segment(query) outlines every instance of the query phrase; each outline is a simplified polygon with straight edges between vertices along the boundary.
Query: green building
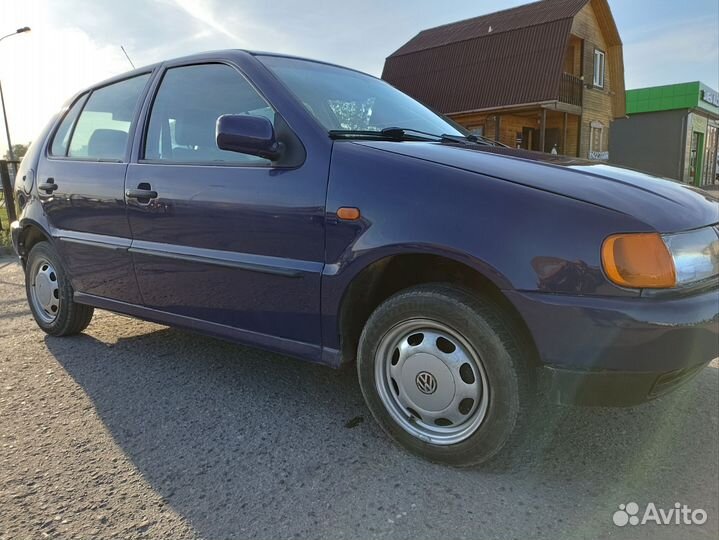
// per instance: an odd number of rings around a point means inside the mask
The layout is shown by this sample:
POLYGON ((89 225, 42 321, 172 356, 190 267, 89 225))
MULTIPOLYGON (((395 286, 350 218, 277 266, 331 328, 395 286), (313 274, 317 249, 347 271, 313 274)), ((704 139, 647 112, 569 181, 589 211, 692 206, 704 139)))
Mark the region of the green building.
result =
POLYGON ((719 130, 719 93, 699 81, 671 85, 629 90, 626 93, 626 118, 615 120, 611 128, 609 158, 611 162, 691 184, 705 187, 717 185, 719 130))

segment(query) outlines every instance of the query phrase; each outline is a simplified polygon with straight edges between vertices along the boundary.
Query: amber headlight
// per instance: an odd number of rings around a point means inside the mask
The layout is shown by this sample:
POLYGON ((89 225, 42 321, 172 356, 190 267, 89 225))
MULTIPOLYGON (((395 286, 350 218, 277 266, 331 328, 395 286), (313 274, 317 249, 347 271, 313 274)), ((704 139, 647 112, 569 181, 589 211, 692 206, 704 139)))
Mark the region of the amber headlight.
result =
POLYGON ((602 247, 602 262, 605 273, 610 280, 620 286, 635 288, 668 288, 685 285, 719 275, 719 234, 714 226, 683 233, 661 235, 657 233, 642 233, 613 235, 607 238, 602 247))

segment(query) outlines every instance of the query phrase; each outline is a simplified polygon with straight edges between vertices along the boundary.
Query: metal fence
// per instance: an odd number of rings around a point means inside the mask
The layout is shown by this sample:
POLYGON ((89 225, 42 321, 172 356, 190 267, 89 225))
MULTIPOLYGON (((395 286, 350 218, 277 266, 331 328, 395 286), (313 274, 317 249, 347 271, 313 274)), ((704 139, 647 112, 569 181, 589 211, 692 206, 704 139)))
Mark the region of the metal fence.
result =
POLYGON ((17 220, 17 214, 13 192, 13 187, 16 175, 20 162, 16 161, 0 160, 0 181, 2 185, 2 190, 0 193, 0 230, 8 230, 11 222, 17 220))

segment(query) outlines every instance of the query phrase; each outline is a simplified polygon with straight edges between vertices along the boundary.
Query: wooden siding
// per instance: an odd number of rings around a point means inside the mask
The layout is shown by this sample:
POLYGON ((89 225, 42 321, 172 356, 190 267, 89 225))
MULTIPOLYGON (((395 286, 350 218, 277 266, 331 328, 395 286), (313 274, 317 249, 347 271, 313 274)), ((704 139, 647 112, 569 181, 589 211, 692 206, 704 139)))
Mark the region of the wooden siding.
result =
POLYGON ((582 63, 582 55, 583 43, 581 39, 575 35, 571 35, 569 39, 564 64, 564 72, 579 77, 582 75, 581 69, 582 63))
POLYGON ((466 127, 483 127, 487 136, 515 147, 518 133, 528 134, 527 128, 538 129, 542 107, 547 109, 547 130, 552 130, 544 140, 550 145, 556 139, 558 123, 564 136, 564 110, 568 113, 567 140, 562 140, 562 153, 588 158, 592 140, 597 141, 592 150, 604 153, 609 149, 609 134, 612 121, 625 115, 625 99, 622 43, 607 0, 545 0, 523 6, 423 31, 387 59, 382 78, 435 109, 451 116, 466 127), (604 88, 593 87, 594 51, 600 48, 605 54, 604 88), (501 117, 499 133, 495 133, 495 114, 501 117))
MULTIPOLYGON (((533 134, 538 145, 540 134, 541 108, 532 110, 513 113, 509 112, 503 112, 483 114, 468 114, 451 117, 457 122, 469 129, 483 128, 484 136, 497 140, 512 147, 517 147, 517 136, 522 134, 524 128, 530 128, 537 131, 533 134), (499 116, 499 133, 496 132, 497 116, 499 116)), ((577 115, 567 114, 567 138, 563 145, 561 140, 564 136, 564 114, 560 112, 547 110, 546 130, 555 130, 559 137, 558 153, 570 156, 577 156, 580 119, 577 115)), ((548 146, 551 140, 548 136, 547 141, 548 146)))
POLYGON ((591 139, 591 125, 599 123, 603 126, 601 141, 593 150, 604 152, 608 151, 610 126, 614 118, 624 116, 624 92, 623 65, 620 61, 622 54, 621 42, 615 43, 614 30, 606 28, 606 16, 602 6, 606 3, 593 1, 588 4, 575 16, 572 27, 572 34, 583 40, 582 70, 585 82, 579 155, 583 157, 589 157, 591 139), (597 48, 605 53, 605 79, 603 88, 593 87, 594 63, 594 55, 597 48), (597 7, 603 14, 601 20, 597 15, 597 7), (616 98, 617 94, 621 94, 621 101, 616 98))
MULTIPOLYGON (((573 19, 563 62, 563 71, 585 77, 581 118, 572 114, 568 115, 567 138, 559 152, 567 155, 588 158, 591 150, 608 152, 610 129, 613 118, 624 116, 624 78, 621 43, 606 2, 593 0, 583 7, 573 19), (603 88, 593 87, 594 53, 596 48, 605 52, 605 79, 603 88), (602 124, 601 139, 597 130, 592 136, 592 127, 602 124), (589 147, 594 141, 594 148, 589 147)), ((496 139, 505 144, 516 146, 517 135, 525 128, 540 129, 541 108, 538 107, 530 112, 498 108, 491 111, 452 115, 454 119, 467 128, 483 127, 485 136, 496 139), (500 116, 500 131, 496 132, 496 114, 500 116)), ((563 113, 548 110, 546 130, 563 130, 563 113)))
POLYGON ((625 117, 626 100, 624 74, 623 49, 622 42, 608 2, 607 0, 592 0, 590 4, 594 12, 597 22, 603 33, 607 46, 607 56, 606 60, 607 72, 612 77, 614 84, 612 95, 613 113, 614 118, 625 117))

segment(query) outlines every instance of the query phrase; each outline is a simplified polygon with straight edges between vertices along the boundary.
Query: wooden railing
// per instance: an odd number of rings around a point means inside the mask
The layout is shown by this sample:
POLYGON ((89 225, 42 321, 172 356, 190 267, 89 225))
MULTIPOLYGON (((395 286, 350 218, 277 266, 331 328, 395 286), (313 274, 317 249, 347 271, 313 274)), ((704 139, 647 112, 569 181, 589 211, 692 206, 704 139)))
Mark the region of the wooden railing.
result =
POLYGON ((582 79, 567 73, 563 73, 561 76, 560 86, 559 101, 561 102, 580 107, 582 106, 582 97, 583 83, 582 79))

